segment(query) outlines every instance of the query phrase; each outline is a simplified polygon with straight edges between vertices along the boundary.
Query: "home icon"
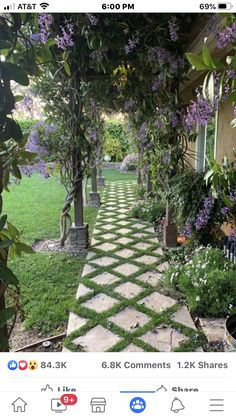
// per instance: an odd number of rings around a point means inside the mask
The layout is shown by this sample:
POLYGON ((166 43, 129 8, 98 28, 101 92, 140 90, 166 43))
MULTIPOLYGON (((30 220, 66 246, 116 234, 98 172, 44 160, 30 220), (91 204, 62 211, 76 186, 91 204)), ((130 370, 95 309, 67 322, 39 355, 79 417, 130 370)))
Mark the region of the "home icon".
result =
POLYGON ((22 399, 20 397, 18 398, 12 403, 14 412, 17 413, 24 413, 26 410, 27 403, 22 399))
POLYGON ((92 398, 91 401, 92 412, 95 413, 105 413, 106 404, 106 400, 103 398, 92 398))

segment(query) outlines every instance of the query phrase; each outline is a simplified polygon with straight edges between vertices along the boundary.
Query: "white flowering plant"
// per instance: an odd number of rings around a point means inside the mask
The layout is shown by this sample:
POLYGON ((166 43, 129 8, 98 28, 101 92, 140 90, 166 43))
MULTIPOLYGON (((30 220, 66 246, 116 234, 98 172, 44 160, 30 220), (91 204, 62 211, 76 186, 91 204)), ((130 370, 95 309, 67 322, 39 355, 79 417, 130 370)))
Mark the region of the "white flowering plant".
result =
POLYGON ((219 249, 208 247, 199 247, 192 254, 192 258, 180 263, 174 264, 165 272, 163 281, 165 286, 170 289, 181 293, 186 300, 189 310, 194 314, 201 316, 224 317, 236 310, 236 267, 225 258, 222 251, 219 249))
POLYGON ((148 198, 136 201, 133 205, 129 213, 130 217, 132 218, 136 218, 151 222, 154 222, 165 215, 165 205, 160 198, 160 197, 156 198, 148 198))

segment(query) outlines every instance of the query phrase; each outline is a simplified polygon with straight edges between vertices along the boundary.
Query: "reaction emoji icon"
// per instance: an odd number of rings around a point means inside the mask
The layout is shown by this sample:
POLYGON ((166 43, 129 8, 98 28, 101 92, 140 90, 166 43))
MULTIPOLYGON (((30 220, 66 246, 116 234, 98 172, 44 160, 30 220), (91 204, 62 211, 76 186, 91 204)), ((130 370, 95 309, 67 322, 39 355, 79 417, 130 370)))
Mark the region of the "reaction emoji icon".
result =
POLYGON ((29 369, 32 370, 36 370, 38 368, 38 364, 37 361, 31 360, 33 361, 29 361, 29 365, 28 363, 29 367, 29 369))

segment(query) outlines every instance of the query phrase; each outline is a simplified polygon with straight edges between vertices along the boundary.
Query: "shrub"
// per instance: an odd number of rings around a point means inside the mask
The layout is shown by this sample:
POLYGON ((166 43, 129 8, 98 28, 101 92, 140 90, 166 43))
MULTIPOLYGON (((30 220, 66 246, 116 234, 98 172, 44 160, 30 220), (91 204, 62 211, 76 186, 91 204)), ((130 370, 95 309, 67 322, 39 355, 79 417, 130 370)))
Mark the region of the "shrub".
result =
POLYGON ((120 168, 122 171, 131 170, 135 170, 137 168, 138 162, 138 156, 133 154, 129 154, 131 155, 127 155, 122 162, 120 168))
POLYGON ((158 198, 148 198, 144 200, 139 200, 135 203, 131 209, 129 214, 132 218, 136 218, 151 222, 152 223, 154 222, 158 219, 164 216, 166 207, 164 203, 160 199, 158 202, 158 198))
POLYGON ((193 252, 193 257, 183 264, 183 261, 177 264, 173 265, 165 272, 163 281, 166 287, 182 293, 186 300, 189 310, 199 316, 210 316, 217 317, 226 316, 230 314, 236 305, 236 271, 235 266, 230 263, 224 256, 222 251, 218 249, 200 247, 193 252))
POLYGON ((111 157, 111 161, 115 162, 119 162, 123 160, 124 156, 124 152, 120 143, 118 139, 114 138, 105 138, 103 149, 104 151, 104 155, 108 155, 111 157))
POLYGON ((187 220, 195 220, 199 211, 201 207, 201 204, 207 193, 209 188, 207 188, 203 173, 199 173, 192 169, 183 172, 183 174, 174 176, 171 180, 170 197, 169 196, 170 203, 174 210, 174 215, 177 226, 181 229, 185 224, 187 220))
POLYGON ((111 156, 111 160, 117 162, 122 161, 126 154, 130 152, 130 147, 128 135, 126 131, 124 123, 116 120, 111 120, 106 122, 104 128, 104 154, 111 156))
POLYGON ((221 196, 219 193, 218 196, 213 194, 209 184, 208 187, 204 178, 204 174, 199 174, 192 170, 189 170, 178 176, 174 176, 171 181, 170 196, 170 203, 174 211, 174 218, 177 226, 182 234, 188 237, 192 237, 205 246, 209 244, 214 245, 219 243, 222 239, 220 228, 223 223, 232 221, 236 214, 236 195, 235 190, 228 191, 228 195, 221 196))

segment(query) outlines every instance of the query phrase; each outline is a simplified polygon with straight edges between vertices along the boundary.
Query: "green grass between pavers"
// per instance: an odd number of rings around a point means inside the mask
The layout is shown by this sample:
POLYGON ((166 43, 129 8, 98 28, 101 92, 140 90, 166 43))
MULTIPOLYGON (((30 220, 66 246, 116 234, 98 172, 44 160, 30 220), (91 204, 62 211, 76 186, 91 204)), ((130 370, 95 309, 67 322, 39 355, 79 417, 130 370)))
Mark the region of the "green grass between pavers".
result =
MULTIPOLYGON (((81 283, 92 291, 75 301, 71 308, 73 312, 86 319, 87 323, 81 328, 70 335, 64 342, 65 346, 72 351, 79 352, 85 350, 73 343, 74 339, 85 334, 91 329, 99 324, 117 335, 121 338, 120 342, 107 351, 122 351, 128 344, 133 343, 148 352, 156 352, 156 349, 144 342, 141 338, 144 334, 163 324, 180 331, 189 339, 174 350, 181 351, 191 352, 204 345, 206 341, 204 337, 196 331, 172 320, 171 316, 182 306, 178 303, 161 313, 156 313, 143 305, 138 304, 140 300, 156 291, 160 291, 160 285, 153 286, 138 279, 141 274, 150 270, 159 269, 154 265, 145 265, 136 261, 139 256, 150 255, 158 257, 160 264, 166 260, 164 256, 158 256, 152 252, 156 249, 157 245, 150 240, 156 235, 150 232, 145 232, 144 239, 134 238, 134 234, 143 230, 148 227, 145 222, 143 229, 133 228, 137 221, 128 220, 128 216, 126 214, 127 228, 132 228, 132 232, 128 233, 124 236, 132 239, 131 243, 124 245, 116 243, 116 238, 110 241, 118 246, 115 250, 106 252, 106 256, 111 257, 115 257, 117 261, 113 264, 105 268, 93 263, 95 259, 104 256, 104 252, 94 248, 95 255, 90 259, 89 264, 95 268, 95 271, 81 278, 81 283), (149 316, 149 322, 143 326, 128 332, 110 321, 109 317, 118 313, 129 306, 149 316), (81 305, 98 293, 103 293, 117 300, 117 304, 105 312, 97 313, 81 305), (142 287, 143 291, 133 298, 127 299, 123 297, 115 291, 116 287, 126 282, 127 280, 142 287), (112 271, 115 267, 127 262, 131 263, 135 261, 135 265, 139 267, 139 271, 127 277, 119 273, 112 271), (117 276, 119 280, 109 285, 100 285, 93 282, 93 278, 98 275, 103 273, 104 271, 117 276), (135 250, 135 254, 129 258, 122 258, 115 253, 123 248, 135 250), (133 246, 141 241, 148 242, 152 246, 147 250, 138 250, 133 246)), ((103 211, 100 212, 101 216, 96 226, 101 233, 97 232, 94 236, 98 241, 98 245, 106 242, 102 236, 106 231, 103 227, 106 223, 106 209, 103 216, 103 211)), ((117 211, 114 208, 112 217, 113 219, 113 229, 109 230, 109 233, 116 233, 117 228, 123 228, 117 224, 119 220, 117 211)), ((104 193, 104 202, 109 195, 108 189, 104 193)))

